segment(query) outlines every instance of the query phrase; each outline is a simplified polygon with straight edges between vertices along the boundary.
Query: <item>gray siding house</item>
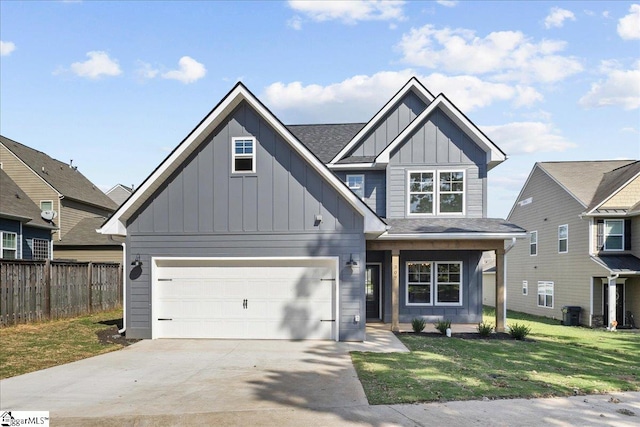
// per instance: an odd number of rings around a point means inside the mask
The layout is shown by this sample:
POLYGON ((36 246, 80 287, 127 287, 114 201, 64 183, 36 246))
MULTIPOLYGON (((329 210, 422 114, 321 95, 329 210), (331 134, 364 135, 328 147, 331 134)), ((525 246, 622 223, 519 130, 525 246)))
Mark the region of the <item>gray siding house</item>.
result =
POLYGON ((563 306, 580 307, 579 323, 594 327, 631 326, 632 320, 628 314, 640 316, 640 178, 640 162, 628 160, 608 161, 541 162, 534 166, 508 218, 528 230, 529 242, 517 245, 509 254, 508 282, 508 309, 559 319, 564 319, 563 306), (609 301, 617 301, 609 306, 609 301))
MULTIPOLYGON (((395 330, 416 316, 431 320, 446 318, 456 322, 478 322, 482 315, 482 272, 480 260, 483 250, 495 251, 498 265, 503 266, 505 241, 525 236, 524 230, 503 220, 486 218, 486 182, 488 170, 505 160, 505 154, 442 95, 435 97, 413 78, 367 123, 284 126, 242 83, 238 83, 100 228, 102 234, 126 236, 127 279, 125 301, 125 326, 129 338, 160 338, 164 337, 364 340, 366 322, 386 322, 395 330)), ((501 311, 497 318, 498 328, 505 326, 501 311)), ((498 279, 499 295, 503 295, 503 282, 498 279)))

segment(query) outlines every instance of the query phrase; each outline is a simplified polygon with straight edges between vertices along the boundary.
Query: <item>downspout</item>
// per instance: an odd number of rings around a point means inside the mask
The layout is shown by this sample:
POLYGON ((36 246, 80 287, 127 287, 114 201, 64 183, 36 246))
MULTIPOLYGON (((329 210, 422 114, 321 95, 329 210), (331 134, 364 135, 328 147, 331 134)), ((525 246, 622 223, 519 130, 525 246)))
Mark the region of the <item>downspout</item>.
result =
POLYGON ((62 209, 62 200, 65 196, 61 194, 58 195, 59 200, 58 205, 58 241, 62 241, 62 217, 61 213, 62 209))
POLYGON ((504 282, 503 286, 504 292, 504 309, 503 316, 506 324, 507 314, 507 276, 508 268, 507 270, 508 262, 508 253, 516 244, 516 238, 512 238, 511 243, 505 248, 504 259, 504 266, 503 278, 504 282))
POLYGON ((126 251, 126 244, 124 241, 122 244, 123 253, 122 266, 122 272, 123 306, 123 328, 117 331, 121 334, 126 333, 126 319, 127 321, 126 308, 126 262, 127 258, 126 251))

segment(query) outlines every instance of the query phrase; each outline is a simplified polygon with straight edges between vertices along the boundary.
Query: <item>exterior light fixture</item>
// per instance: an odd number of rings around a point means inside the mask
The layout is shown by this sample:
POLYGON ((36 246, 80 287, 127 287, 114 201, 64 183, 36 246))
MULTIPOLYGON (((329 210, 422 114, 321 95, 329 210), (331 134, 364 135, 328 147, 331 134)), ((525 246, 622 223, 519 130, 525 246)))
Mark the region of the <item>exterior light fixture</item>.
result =
POLYGON ((358 264, 353 258, 353 254, 350 254, 350 259, 346 264, 347 266, 352 267, 357 266, 358 264))
POLYGON ((141 267, 143 263, 142 262, 140 259, 140 255, 138 254, 137 253, 135 260, 130 264, 134 267, 141 267))

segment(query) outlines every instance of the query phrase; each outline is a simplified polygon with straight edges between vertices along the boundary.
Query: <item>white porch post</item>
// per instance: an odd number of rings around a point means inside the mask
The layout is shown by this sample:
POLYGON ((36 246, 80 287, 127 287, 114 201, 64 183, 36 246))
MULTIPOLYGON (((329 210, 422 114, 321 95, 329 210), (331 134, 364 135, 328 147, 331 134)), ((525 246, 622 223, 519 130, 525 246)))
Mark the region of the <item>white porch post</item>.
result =
POLYGON ((608 278, 608 315, 609 323, 607 326, 612 330, 616 330, 616 307, 617 303, 616 298, 616 280, 618 276, 615 275, 608 278))

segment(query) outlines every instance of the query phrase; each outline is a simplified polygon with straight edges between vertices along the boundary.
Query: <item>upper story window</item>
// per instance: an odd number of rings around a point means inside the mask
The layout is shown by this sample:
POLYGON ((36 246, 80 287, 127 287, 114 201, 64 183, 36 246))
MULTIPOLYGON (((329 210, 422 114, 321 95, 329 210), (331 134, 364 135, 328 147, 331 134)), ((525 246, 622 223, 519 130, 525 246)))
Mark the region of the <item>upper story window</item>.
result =
POLYGON ((409 214, 433 214, 434 187, 433 172, 409 172, 409 214))
POLYGON ((441 172, 438 172, 439 180, 439 213, 463 213, 464 209, 464 172, 460 171, 441 172))
POLYGON ((9 232, 0 232, 1 236, 0 245, 0 253, 2 258, 7 259, 17 259, 17 233, 9 232))
POLYGON ((234 137, 232 140, 232 173, 255 173, 255 152, 256 140, 252 137, 234 137))
POLYGON ((561 253, 567 253, 568 251, 568 225, 566 224, 558 227, 558 252, 561 253))
POLYGON ((53 209, 53 201, 40 201, 40 209, 43 211, 52 211, 53 209))
POLYGON ((530 254, 531 256, 535 256, 537 255, 538 243, 538 232, 536 231, 531 231, 530 234, 530 254))
POLYGON ((604 220, 604 251, 619 251, 624 250, 624 240, 625 242, 624 233, 624 220, 620 219, 614 220, 604 220))
POLYGON ((362 174, 350 174, 346 176, 346 184, 360 199, 364 199, 365 193, 365 176, 362 174))

